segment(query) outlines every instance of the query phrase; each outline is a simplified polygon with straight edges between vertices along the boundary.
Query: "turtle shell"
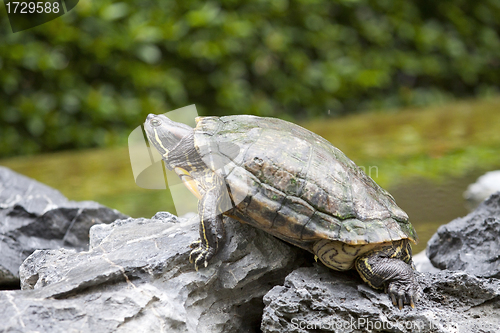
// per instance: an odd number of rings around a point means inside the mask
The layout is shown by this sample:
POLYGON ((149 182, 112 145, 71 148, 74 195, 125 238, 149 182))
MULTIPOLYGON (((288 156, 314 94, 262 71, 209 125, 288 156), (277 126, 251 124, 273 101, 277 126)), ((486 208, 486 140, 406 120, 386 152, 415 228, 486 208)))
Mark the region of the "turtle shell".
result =
POLYGON ((337 148, 318 135, 295 124, 275 118, 264 118, 246 115, 199 118, 194 133, 195 145, 206 164, 215 172, 225 179, 234 208, 229 210, 225 214, 264 230, 280 238, 307 249, 317 240, 328 239, 354 245, 359 244, 377 243, 408 239, 416 243, 417 237, 406 213, 397 206, 393 197, 379 186, 337 148))

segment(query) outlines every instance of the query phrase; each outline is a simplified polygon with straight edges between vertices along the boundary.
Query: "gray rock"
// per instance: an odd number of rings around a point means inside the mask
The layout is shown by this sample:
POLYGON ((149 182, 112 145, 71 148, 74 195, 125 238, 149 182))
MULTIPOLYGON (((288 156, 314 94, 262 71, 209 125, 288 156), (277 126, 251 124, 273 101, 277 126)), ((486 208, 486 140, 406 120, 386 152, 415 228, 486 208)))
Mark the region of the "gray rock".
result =
POLYGON ((263 308, 262 297, 274 286, 283 282, 285 277, 300 264, 303 251, 290 246, 264 232, 230 219, 225 219, 227 239, 226 244, 212 260, 207 268, 201 268, 197 273, 188 259, 191 241, 199 239, 199 221, 196 215, 188 219, 179 219, 168 213, 159 213, 152 219, 130 219, 118 220, 111 224, 93 226, 90 231, 90 250, 85 252, 64 249, 36 251, 24 261, 20 271, 24 291, 0 291, 0 312, 8 319, 0 321, 0 332, 66 332, 71 331, 94 332, 258 332, 263 308))
MULTIPOLYGON (((24 179, 9 183, 10 171, 0 168, 0 216, 2 235, 0 247, 4 256, 6 245, 54 243, 54 249, 37 250, 27 257, 19 269, 22 291, 0 291, 0 332, 260 332, 381 332, 496 332, 500 326, 500 281, 495 278, 478 277, 466 272, 441 271, 436 273, 416 273, 423 292, 415 308, 395 309, 386 294, 366 286, 355 271, 336 273, 320 264, 299 268, 310 255, 273 237, 262 231, 226 218, 227 241, 207 267, 196 272, 188 260, 190 242, 199 238, 197 215, 192 214, 187 218, 179 218, 167 212, 160 212, 151 219, 120 219, 110 224, 98 224, 91 227, 88 251, 80 236, 86 228, 76 229, 63 218, 72 211, 72 221, 79 221, 83 211, 102 208, 96 202, 77 210, 61 194, 36 182, 31 184, 24 179), (57 248, 69 244, 72 248, 57 248)), ((464 244, 461 254, 471 253, 480 260, 476 264, 490 275, 498 259, 496 244, 500 206, 500 192, 490 198, 465 220, 445 238, 435 241, 464 244), (464 236, 458 242, 452 237, 464 236)), ((428 262, 420 255, 415 256, 422 270, 428 270, 428 262)), ((473 268, 474 260, 468 260, 466 267, 473 268)))
POLYGON ((67 200, 60 192, 36 181, 21 175, 4 167, 0 167, 0 288, 19 284, 18 270, 24 259, 37 249, 54 249, 63 247, 85 250, 88 246, 88 231, 92 225, 100 223, 109 223, 126 216, 117 211, 90 201, 76 202, 67 200))
POLYGON ((467 189, 463 195, 466 202, 467 208, 471 211, 477 207, 477 206, 491 195, 496 192, 500 191, 500 170, 488 172, 478 178, 475 183, 469 185, 467 189))
POLYGON ((434 266, 442 269, 459 270, 466 271, 480 277, 491 277, 500 278, 500 191, 487 199, 474 211, 464 217, 456 219, 449 223, 438 228, 437 233, 428 241, 426 252, 428 257, 434 266))
POLYGON ((464 272, 442 271, 438 273, 417 273, 417 277, 423 291, 415 309, 406 306, 402 311, 393 306, 387 295, 369 288, 355 274, 333 272, 320 264, 313 267, 298 268, 287 277, 283 286, 275 286, 264 298, 265 307, 261 327, 264 333, 347 332, 486 332, 496 333, 500 324, 500 281, 496 279, 488 279, 478 278, 464 272))

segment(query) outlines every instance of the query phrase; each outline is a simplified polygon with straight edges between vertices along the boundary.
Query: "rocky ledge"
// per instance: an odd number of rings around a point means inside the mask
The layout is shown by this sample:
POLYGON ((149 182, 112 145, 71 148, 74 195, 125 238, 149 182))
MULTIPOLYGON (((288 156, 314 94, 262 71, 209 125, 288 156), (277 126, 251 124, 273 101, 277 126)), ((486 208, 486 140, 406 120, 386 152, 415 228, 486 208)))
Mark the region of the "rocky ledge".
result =
POLYGON ((226 219, 227 244, 206 268, 196 271, 188 259, 191 242, 199 237, 199 221, 196 215, 188 219, 180 219, 169 213, 159 213, 151 219, 132 219, 118 220, 109 225, 98 225, 91 228, 89 251, 79 252, 64 249, 37 251, 25 260, 20 270, 23 291, 0 291, 0 311, 8 320, 0 321, 0 332, 19 329, 23 331, 64 332, 72 331, 89 332, 258 332, 263 309, 262 298, 273 286, 283 282, 285 276, 300 265, 300 251, 263 232, 230 219, 226 219))
POLYGON ((418 273, 417 278, 423 290, 414 310, 407 306, 402 310, 396 309, 386 294, 374 290, 365 285, 357 275, 349 273, 333 273, 320 264, 314 267, 300 268, 288 275, 283 286, 277 286, 264 296, 265 307, 262 322, 262 331, 267 333, 345 332, 497 332, 500 325, 500 281, 495 279, 482 279, 464 272, 442 271, 438 273, 418 273))
POLYGON ((64 249, 36 251, 26 259, 20 269, 23 290, 0 292, 0 311, 7 319, 0 322, 0 331, 79 332, 266 332, 378 332, 382 330, 397 332, 457 332, 466 331, 497 332, 500 322, 500 283, 498 279, 479 278, 464 272, 417 273, 422 291, 415 310, 407 306, 402 310, 395 308, 386 294, 369 288, 355 272, 334 272, 319 264, 308 266, 304 259, 312 260, 311 256, 259 230, 226 218, 227 244, 212 260, 209 266, 196 272, 188 259, 191 242, 199 237, 197 215, 181 219, 167 212, 157 214, 151 219, 123 219, 108 225, 96 225, 90 229, 90 250, 80 252, 64 249))
MULTIPOLYGON (((22 290, 0 290, 0 332, 287 332, 488 332, 497 332, 500 325, 500 283, 496 275, 474 275, 472 271, 444 271, 416 273, 422 292, 414 310, 407 306, 402 311, 394 307, 385 293, 369 288, 355 272, 335 272, 315 263, 312 255, 279 240, 262 231, 229 219, 225 219, 227 242, 207 267, 196 271, 189 261, 190 243, 199 238, 198 217, 194 215, 181 218, 162 211, 150 219, 125 218, 116 212, 117 220, 110 224, 91 225, 88 248, 84 241, 69 241, 72 228, 83 210, 62 215, 74 208, 62 209, 60 214, 50 213, 54 199, 49 200, 16 182, 19 195, 4 195, 12 187, 5 185, 10 178, 0 177, 3 221, 8 221, 7 226, 18 225, 17 229, 2 229, 10 235, 25 235, 19 216, 28 216, 27 224, 39 225, 39 234, 17 237, 19 263, 28 251, 42 245, 23 262, 19 270, 22 290), (53 238, 54 249, 28 240, 51 241, 45 232, 58 223, 65 228, 53 238), (25 212, 18 216, 7 212, 25 212)), ((490 229, 492 219, 498 218, 494 197, 478 221, 472 220, 475 229, 483 229, 484 242, 467 251, 480 258, 493 258, 485 247, 493 246, 490 241, 497 229, 490 229)), ((2 244, 2 257, 13 257, 5 249, 2 244)), ((75 205, 61 198, 61 207, 75 205)), ((10 272, 18 272, 13 263, 10 272)))
POLYGON ((88 248, 89 239, 88 234, 90 227, 95 224, 110 223, 117 219, 126 217, 124 214, 91 201, 71 202, 58 191, 27 177, 21 175, 0 165, 0 289, 19 287, 19 279, 18 270, 25 258, 38 249, 71 248, 80 251, 88 248))

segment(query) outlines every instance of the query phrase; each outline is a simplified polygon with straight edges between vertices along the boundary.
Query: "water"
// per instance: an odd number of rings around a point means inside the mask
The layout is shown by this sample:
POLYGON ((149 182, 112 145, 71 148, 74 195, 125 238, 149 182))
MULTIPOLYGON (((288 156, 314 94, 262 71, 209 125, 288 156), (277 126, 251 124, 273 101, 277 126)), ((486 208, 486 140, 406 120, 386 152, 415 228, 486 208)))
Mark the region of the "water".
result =
POLYGON ((459 177, 450 177, 440 180, 432 180, 419 178, 409 179, 403 183, 388 188, 389 192, 393 195, 397 203, 409 216, 411 221, 417 232, 420 242, 415 246, 413 246, 413 252, 417 253, 425 249, 427 242, 437 230, 440 225, 445 224, 456 218, 464 216, 468 214, 463 194, 467 187, 488 170, 480 170, 478 169, 459 177))

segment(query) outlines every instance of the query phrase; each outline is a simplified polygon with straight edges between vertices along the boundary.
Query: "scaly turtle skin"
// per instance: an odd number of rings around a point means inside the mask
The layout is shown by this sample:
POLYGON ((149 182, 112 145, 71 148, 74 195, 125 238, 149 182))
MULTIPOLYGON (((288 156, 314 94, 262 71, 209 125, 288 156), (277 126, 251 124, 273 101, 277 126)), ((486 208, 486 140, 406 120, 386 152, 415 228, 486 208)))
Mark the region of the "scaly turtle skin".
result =
POLYGON ((172 121, 165 116, 149 114, 144 125, 149 140, 161 154, 169 169, 175 170, 184 183, 199 199, 198 210, 200 218, 200 240, 193 243, 190 260, 194 260, 196 270, 202 264, 207 265, 224 241, 223 214, 261 229, 281 239, 311 252, 328 267, 337 270, 356 269, 364 281, 374 288, 387 290, 394 304, 402 308, 404 303, 413 306, 418 296, 418 285, 414 276, 410 241, 416 244, 417 235, 406 214, 396 204, 392 196, 378 185, 338 149, 321 137, 297 125, 278 119, 241 115, 237 116, 197 118, 196 128, 172 121))

